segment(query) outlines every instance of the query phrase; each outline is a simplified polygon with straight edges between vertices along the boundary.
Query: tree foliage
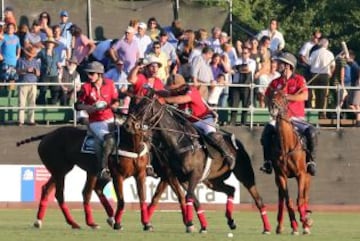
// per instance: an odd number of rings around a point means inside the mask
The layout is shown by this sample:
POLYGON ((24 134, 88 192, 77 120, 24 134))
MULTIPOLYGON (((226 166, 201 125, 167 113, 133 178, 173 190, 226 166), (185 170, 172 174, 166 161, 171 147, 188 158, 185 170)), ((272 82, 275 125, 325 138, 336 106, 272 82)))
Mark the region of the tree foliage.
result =
MULTIPOLYGON (((341 48, 340 41, 346 41, 349 48, 353 49, 360 58, 360 1, 356 0, 261 0, 232 0, 233 6, 233 22, 235 26, 238 25, 248 29, 255 34, 259 31, 268 27, 270 20, 273 18, 277 19, 280 25, 280 30, 284 35, 286 43, 286 49, 292 52, 297 53, 304 42, 309 40, 314 29, 320 29, 324 36, 328 38, 330 42, 330 49, 336 54, 341 48)), ((241 38, 245 35, 234 26, 234 39, 241 38)))

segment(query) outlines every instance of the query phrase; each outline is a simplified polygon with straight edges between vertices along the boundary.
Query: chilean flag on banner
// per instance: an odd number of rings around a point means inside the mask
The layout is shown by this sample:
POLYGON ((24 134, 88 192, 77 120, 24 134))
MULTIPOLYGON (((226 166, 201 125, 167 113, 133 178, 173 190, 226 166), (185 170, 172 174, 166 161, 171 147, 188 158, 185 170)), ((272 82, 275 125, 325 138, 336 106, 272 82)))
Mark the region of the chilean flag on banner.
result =
MULTIPOLYGON (((39 166, 35 167, 22 167, 21 174, 21 201, 24 202, 28 202, 39 201, 41 197, 42 186, 47 182, 50 177, 50 174, 45 167, 39 166)), ((55 192, 52 192, 49 196, 48 201, 54 201, 54 198, 55 192)))

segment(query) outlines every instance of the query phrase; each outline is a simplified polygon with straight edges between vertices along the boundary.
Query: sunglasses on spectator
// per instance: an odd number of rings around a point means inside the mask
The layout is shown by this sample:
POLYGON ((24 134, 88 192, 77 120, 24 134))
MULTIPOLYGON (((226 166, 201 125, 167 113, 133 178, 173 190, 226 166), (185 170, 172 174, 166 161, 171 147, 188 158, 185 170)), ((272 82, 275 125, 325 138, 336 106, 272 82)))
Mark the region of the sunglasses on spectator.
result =
POLYGON ((156 49, 160 49, 160 46, 155 46, 152 48, 156 49))
POLYGON ((93 76, 93 75, 97 73, 93 72, 88 72, 87 75, 93 76))

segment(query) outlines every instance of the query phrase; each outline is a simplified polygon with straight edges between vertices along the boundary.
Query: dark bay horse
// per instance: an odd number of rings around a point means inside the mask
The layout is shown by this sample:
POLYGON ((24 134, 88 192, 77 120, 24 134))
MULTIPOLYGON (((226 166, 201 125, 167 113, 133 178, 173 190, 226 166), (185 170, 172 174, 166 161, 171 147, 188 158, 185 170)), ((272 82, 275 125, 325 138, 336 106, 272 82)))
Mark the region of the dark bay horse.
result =
POLYGON ((163 164, 167 166, 180 182, 186 183, 186 225, 190 228, 186 231, 192 232, 193 207, 195 195, 194 192, 196 185, 203 181, 210 188, 216 191, 223 192, 227 195, 228 199, 226 206, 226 218, 231 229, 236 227, 232 216, 233 208, 234 187, 223 182, 234 172, 237 179, 246 187, 253 198, 260 212, 263 223, 263 233, 269 233, 271 228, 268 219, 264 203, 256 188, 254 173, 249 156, 240 141, 227 138, 227 142, 236 157, 236 163, 234 171, 230 171, 227 165, 224 165, 221 155, 212 147, 207 145, 208 152, 204 149, 206 145, 192 124, 170 106, 160 103, 158 99, 152 97, 153 92, 149 90, 149 94, 141 99, 137 103, 130 108, 128 117, 123 125, 130 133, 137 134, 141 134, 150 133, 153 148, 158 155, 158 159, 163 164), (211 159, 209 153, 211 153, 211 159))
POLYGON ((307 173, 306 162, 306 149, 303 147, 301 139, 288 115, 287 98, 282 90, 274 91, 270 98, 269 110, 271 115, 276 121, 275 128, 277 133, 272 147, 273 152, 273 166, 275 174, 275 181, 278 188, 278 193, 279 197, 278 202, 278 212, 277 219, 278 223, 276 231, 278 233, 283 233, 284 204, 286 204, 291 224, 292 234, 298 234, 298 224, 296 220, 294 207, 291 199, 289 195, 288 184, 288 178, 295 178, 297 182, 298 197, 297 198, 297 208, 300 215, 300 221, 302 222, 303 234, 310 234, 310 230, 312 223, 312 221, 308 215, 308 210, 311 176, 307 173))
POLYGON ((17 146, 34 141, 41 140, 38 147, 38 153, 42 162, 51 175, 47 183, 43 185, 42 189, 41 198, 38 209, 37 216, 34 226, 41 229, 46 210, 49 195, 55 188, 55 196, 59 206, 67 222, 72 228, 77 229, 81 227, 73 218, 68 207, 65 202, 64 197, 64 183, 66 174, 76 165, 87 172, 87 178, 82 192, 83 198, 83 207, 85 212, 86 224, 93 229, 98 228, 98 226, 94 221, 90 204, 91 195, 94 190, 105 209, 108 217, 107 221, 109 225, 113 225, 113 221, 114 211, 103 192, 104 187, 111 179, 99 179, 96 177, 97 171, 97 163, 95 155, 80 152, 83 141, 87 131, 73 127, 60 127, 52 132, 34 137, 18 142, 17 146))

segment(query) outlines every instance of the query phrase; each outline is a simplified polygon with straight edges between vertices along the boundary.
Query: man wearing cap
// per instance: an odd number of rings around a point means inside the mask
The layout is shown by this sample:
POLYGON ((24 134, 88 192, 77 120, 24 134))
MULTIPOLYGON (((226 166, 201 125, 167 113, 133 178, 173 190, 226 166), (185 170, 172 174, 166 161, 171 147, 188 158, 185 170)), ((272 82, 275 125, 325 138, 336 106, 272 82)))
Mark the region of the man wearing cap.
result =
MULTIPOLYGON (((35 84, 38 80, 38 78, 40 75, 40 64, 38 60, 34 58, 37 54, 36 48, 30 45, 23 50, 25 57, 19 59, 16 69, 19 76, 18 83, 27 83, 27 85, 19 85, 18 89, 19 95, 18 97, 19 101, 19 107, 23 108, 27 105, 30 107, 35 107, 36 103, 37 87, 35 84), (34 84, 28 84, 33 82, 34 84)), ((27 120, 30 126, 35 124, 35 109, 28 109, 28 116, 27 120)), ((20 127, 24 124, 25 120, 25 109, 19 109, 18 123, 20 127)))
MULTIPOLYGON (((269 85, 265 92, 265 96, 269 97, 273 91, 284 88, 285 93, 288 101, 288 113, 292 122, 300 133, 305 136, 306 140, 307 148, 311 155, 307 155, 307 172, 314 176, 316 171, 315 156, 315 151, 317 143, 317 135, 315 127, 305 121, 305 102, 308 98, 308 89, 304 77, 295 73, 297 61, 295 56, 287 52, 283 52, 280 56, 276 58, 278 62, 278 70, 281 75, 279 78, 273 80, 269 85)), ((264 128, 261 139, 261 143, 263 146, 265 164, 259 169, 270 175, 272 170, 272 154, 271 145, 276 132, 275 127, 275 120, 271 120, 264 128)))
POLYGON ((135 29, 133 27, 129 26, 128 26, 125 32, 125 37, 120 39, 118 42, 111 47, 109 52, 110 56, 115 63, 118 59, 121 59, 124 63, 124 72, 129 73, 131 69, 135 66, 136 62, 139 58, 140 54, 140 52, 137 40, 134 37, 135 33, 135 29))
POLYGON ((135 36, 136 41, 138 42, 139 50, 139 58, 144 58, 146 50, 148 49, 152 42, 151 38, 146 34, 147 24, 143 22, 140 22, 138 26, 138 31, 135 36))
POLYGON ((84 69, 88 77, 88 81, 82 85, 77 102, 75 104, 76 110, 85 110, 89 115, 89 131, 94 135, 96 142, 96 155, 97 155, 99 171, 98 176, 104 178, 109 177, 108 163, 108 159, 114 147, 115 141, 111 131, 114 126, 114 115, 113 113, 119 105, 118 96, 118 92, 112 80, 103 77, 104 71, 104 67, 100 62, 94 61, 87 64, 84 69))
POLYGON ((168 33, 165 31, 161 31, 159 35, 159 41, 161 45, 161 50, 166 53, 168 58, 171 62, 171 64, 176 64, 179 62, 177 56, 175 47, 170 43, 168 41, 168 33))
POLYGON ((204 102, 200 93, 196 87, 187 85, 182 75, 176 74, 169 78, 167 86, 171 93, 170 97, 166 97, 164 98, 167 103, 174 104, 179 104, 178 108, 186 113, 188 120, 192 122, 197 128, 199 128, 208 139, 207 139, 222 155, 226 164, 229 166, 230 170, 234 169, 235 163, 235 159, 233 154, 226 143, 223 137, 220 133, 216 132, 214 115, 208 106, 204 102))
POLYGON ((60 36, 65 39, 65 44, 66 46, 69 50, 70 51, 68 56, 71 56, 71 50, 72 46, 71 45, 72 39, 72 35, 70 31, 66 31, 71 27, 72 23, 69 20, 69 15, 68 11, 64 10, 62 10, 59 15, 60 19, 59 28, 60 26, 60 36))
POLYGON ((62 83, 69 84, 73 84, 71 85, 61 85, 60 101, 60 105, 65 106, 69 106, 70 104, 70 99, 71 101, 74 97, 74 93, 79 90, 81 83, 80 76, 78 72, 76 70, 78 63, 76 57, 72 56, 71 58, 66 61, 66 65, 63 68, 59 76, 59 82, 62 83))
POLYGON ((128 77, 128 81, 132 84, 134 94, 140 96, 144 96, 147 91, 146 87, 150 87, 156 90, 163 90, 164 86, 163 82, 157 77, 158 70, 162 65, 159 59, 154 56, 150 55, 142 62, 138 62, 136 66, 131 70, 128 77))

